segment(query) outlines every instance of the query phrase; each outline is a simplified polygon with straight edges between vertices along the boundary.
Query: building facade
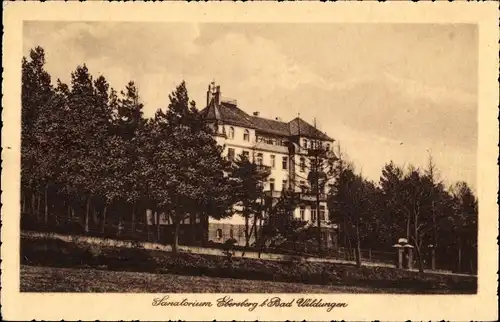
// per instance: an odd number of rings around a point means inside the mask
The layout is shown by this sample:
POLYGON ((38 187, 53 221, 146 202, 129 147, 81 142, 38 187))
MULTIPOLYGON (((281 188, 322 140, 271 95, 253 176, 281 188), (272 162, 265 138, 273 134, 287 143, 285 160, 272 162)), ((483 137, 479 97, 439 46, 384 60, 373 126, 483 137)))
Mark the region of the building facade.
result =
MULTIPOLYGON (((223 147, 223 155, 230 160, 235 160, 240 155, 245 155, 253 162, 259 165, 269 167, 271 173, 264 187, 267 194, 275 199, 279 198, 283 190, 292 191, 298 195, 300 202, 298 206, 292 213, 293 218, 307 222, 311 227, 317 227, 318 216, 325 246, 336 247, 335 225, 331 223, 326 200, 327 182, 319 193, 319 210, 316 189, 312 189, 309 175, 315 163, 315 156, 314 151, 332 151, 334 140, 310 124, 298 117, 286 123, 279 118, 269 119, 260 117, 258 111, 250 115, 239 108, 235 100, 224 100, 221 96, 220 87, 213 82, 208 86, 206 106, 201 112, 206 121, 213 127, 217 143, 223 147)), ((208 239, 213 242, 224 242, 230 238, 235 238, 240 245, 244 245, 244 218, 236 214, 230 218, 219 220, 209 218, 208 229, 208 239)), ((255 239, 256 233, 252 237, 251 244, 255 239)))

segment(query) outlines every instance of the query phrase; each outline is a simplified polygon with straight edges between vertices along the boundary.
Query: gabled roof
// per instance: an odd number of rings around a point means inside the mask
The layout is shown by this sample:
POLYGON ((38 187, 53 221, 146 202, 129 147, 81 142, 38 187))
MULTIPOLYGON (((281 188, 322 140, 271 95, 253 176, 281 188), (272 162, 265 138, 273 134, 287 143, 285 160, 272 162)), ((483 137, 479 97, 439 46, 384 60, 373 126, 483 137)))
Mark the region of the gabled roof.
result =
POLYGON ((251 128, 255 128, 252 121, 252 117, 240 109, 235 106, 228 103, 223 102, 219 105, 216 105, 212 99, 210 104, 204 109, 200 112, 205 119, 210 120, 221 120, 229 124, 251 128))
POLYGON ((209 105, 200 112, 203 117, 208 120, 218 120, 228 124, 250 128, 266 133, 283 136, 301 136, 316 139, 331 141, 333 141, 333 139, 298 117, 289 122, 285 122, 249 115, 235 105, 228 102, 223 102, 218 105, 212 100, 209 105))
POLYGON ((284 136, 290 136, 290 131, 288 123, 283 122, 264 118, 255 116, 251 116, 254 125, 257 130, 271 134, 279 135, 284 136))
POLYGON ((298 135, 315 139, 327 140, 328 141, 333 141, 333 139, 328 136, 311 125, 298 117, 288 123, 290 127, 290 135, 296 136, 298 135))

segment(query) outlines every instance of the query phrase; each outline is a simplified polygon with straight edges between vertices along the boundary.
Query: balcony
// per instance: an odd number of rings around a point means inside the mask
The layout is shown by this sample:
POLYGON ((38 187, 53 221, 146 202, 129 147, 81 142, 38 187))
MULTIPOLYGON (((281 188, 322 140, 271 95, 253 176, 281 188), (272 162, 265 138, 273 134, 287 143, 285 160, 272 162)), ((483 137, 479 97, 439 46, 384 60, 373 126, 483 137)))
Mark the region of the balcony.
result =
POLYGON ((260 164, 256 164, 257 170, 263 172, 271 172, 271 166, 268 166, 260 164))
MULTIPOLYGON (((316 194, 312 193, 310 193, 298 192, 297 194, 300 200, 307 201, 317 201, 317 199, 316 194)), ((327 199, 327 198, 326 194, 322 193, 320 193, 319 196, 319 200, 322 201, 326 201, 327 199)))
MULTIPOLYGON (((296 192, 295 191, 295 196, 299 199, 303 201, 307 201, 316 202, 316 195, 312 193, 296 192)), ((282 193, 283 192, 274 190, 272 191, 268 190, 264 192, 266 196, 266 197, 279 198, 281 197, 282 193)), ((322 193, 321 192, 319 200, 323 202, 327 200, 327 195, 322 193)))

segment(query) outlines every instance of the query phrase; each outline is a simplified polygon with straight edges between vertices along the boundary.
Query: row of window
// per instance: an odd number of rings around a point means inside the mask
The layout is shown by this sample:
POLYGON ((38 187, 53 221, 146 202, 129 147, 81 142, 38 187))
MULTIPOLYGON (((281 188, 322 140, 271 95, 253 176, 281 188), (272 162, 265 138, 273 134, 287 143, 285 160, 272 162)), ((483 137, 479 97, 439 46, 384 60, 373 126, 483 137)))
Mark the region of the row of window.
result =
MULTIPOLYGON (((267 137, 257 136, 257 142, 264 142, 268 144, 286 146, 287 141, 284 139, 271 138, 267 137)), ((303 148, 310 149, 318 147, 321 143, 320 141, 310 140, 304 138, 302 144, 303 148)), ((234 127, 229 127, 227 135, 229 139, 234 139, 235 135, 235 131, 234 127)), ((250 131, 247 129, 245 129, 243 135, 243 141, 250 141, 250 131)), ((328 142, 325 146, 326 150, 330 150, 330 145, 328 142)))
MULTIPOLYGON (((235 149, 233 148, 228 148, 228 160, 233 161, 235 160, 236 156, 235 149)), ((263 153, 257 153, 255 162, 259 165, 264 165, 264 158, 263 153)), ((284 171, 288 169, 288 158, 287 156, 283 156, 281 162, 281 167, 284 171)), ((270 165, 272 169, 276 169, 276 158, 275 154, 270 156, 271 164, 272 165, 270 165)), ((243 150, 242 155, 249 159, 250 155, 249 151, 243 150)))
MULTIPOLYGON (((255 162, 260 166, 264 165, 264 158, 263 153, 257 153, 255 162)), ((236 157, 235 148, 228 148, 228 160, 234 161, 236 157)), ((302 157, 300 158, 299 167, 301 172, 306 172, 306 158, 302 157)), ((286 170, 288 169, 288 156, 283 156, 281 160, 281 169, 286 170)), ((270 165, 272 169, 276 169, 276 155, 270 155, 270 165)), ((244 149, 243 154, 246 158, 250 158, 250 153, 244 149)), ((310 159, 310 165, 314 165, 315 161, 314 159, 310 159)))
POLYGON ((287 146, 287 140, 280 138, 274 138, 261 136, 257 136, 256 138, 256 142, 262 142, 271 145, 287 146))
MULTIPOLYGON (((321 221, 325 221, 326 217, 326 208, 324 205, 320 205, 319 210, 319 216, 321 221)), ((313 222, 317 220, 317 210, 316 208, 312 208, 310 209, 311 215, 311 221, 313 221, 313 222)), ((306 207, 302 206, 300 208, 300 217, 302 221, 305 221, 306 220, 305 215, 305 208, 306 207)))
MULTIPOLYGON (((305 139, 305 137, 302 141, 302 147, 305 149, 311 149, 316 148, 322 144, 321 141, 311 140, 305 139)), ((330 144, 328 143, 325 146, 325 148, 328 152, 330 149, 330 144)))
MULTIPOLYGON (((235 131, 233 127, 229 127, 229 129, 227 135, 229 139, 234 139, 235 135, 235 131)), ((243 135, 243 140, 246 141, 250 141, 250 134, 249 130, 245 129, 243 135)))

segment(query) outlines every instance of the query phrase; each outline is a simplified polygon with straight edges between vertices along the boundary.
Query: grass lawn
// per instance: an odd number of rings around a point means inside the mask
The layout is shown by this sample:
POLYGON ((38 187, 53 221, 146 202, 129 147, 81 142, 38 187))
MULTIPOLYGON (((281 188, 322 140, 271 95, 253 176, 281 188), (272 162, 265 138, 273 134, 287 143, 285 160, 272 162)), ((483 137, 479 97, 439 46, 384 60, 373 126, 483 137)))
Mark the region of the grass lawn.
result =
POLYGON ((305 284, 235 279, 191 276, 182 276, 178 275, 128 272, 120 272, 94 269, 60 268, 22 265, 21 270, 21 292, 94 292, 147 293, 200 293, 205 292, 212 293, 369 293, 390 292, 407 293, 402 289, 382 290, 366 287, 322 285, 309 285, 305 284))

